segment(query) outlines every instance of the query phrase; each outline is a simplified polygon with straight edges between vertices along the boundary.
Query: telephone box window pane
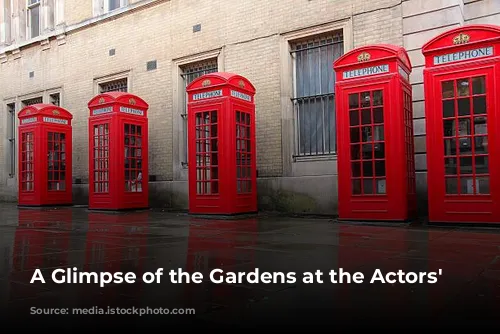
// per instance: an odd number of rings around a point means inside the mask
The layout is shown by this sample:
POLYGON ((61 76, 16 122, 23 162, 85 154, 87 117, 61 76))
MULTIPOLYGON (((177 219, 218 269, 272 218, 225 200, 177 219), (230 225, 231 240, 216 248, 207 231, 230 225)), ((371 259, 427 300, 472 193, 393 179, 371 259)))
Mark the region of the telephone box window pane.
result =
POLYGON ((465 79, 461 79, 457 80, 457 92, 459 97, 463 97, 471 95, 470 94, 470 90, 469 79, 467 78, 465 79))
POLYGON ((94 168, 94 192, 99 193, 105 193, 109 192, 109 124, 98 124, 94 126, 94 148, 93 152, 94 168))
POLYGON ((480 114, 486 114, 486 97, 484 96, 477 96, 473 97, 473 113, 477 115, 480 114))
POLYGON ((353 186, 358 183, 352 180, 353 187, 352 191, 353 195, 370 195, 385 194, 385 178, 381 178, 386 175, 385 164, 384 130, 383 99, 383 90, 376 90, 374 91, 368 91, 350 95, 351 106, 358 106, 361 108, 351 110, 350 134, 351 142, 351 177, 356 178, 361 177, 359 184, 362 188, 359 191, 353 186), (361 118, 360 127, 358 122, 352 122, 353 113, 360 113, 361 118), (360 100, 360 104, 354 104, 358 95, 360 100), (361 145, 356 144, 361 139, 361 145))
POLYGON ((472 87, 473 95, 485 94, 486 91, 485 76, 479 76, 481 77, 476 77, 472 78, 472 87))
POLYGON ((349 108, 351 109, 355 109, 359 108, 359 94, 350 94, 349 97, 349 108))
POLYGON ((454 82, 452 81, 444 81, 446 82, 442 82, 442 95, 443 99, 449 98, 453 98, 455 94, 454 93, 454 82))
POLYGON ((487 176, 481 176, 476 179, 476 183, 477 191, 478 194, 489 194, 490 192, 490 186, 489 177, 487 176))
POLYGON ((350 124, 351 126, 355 126, 359 125, 360 120, 359 117, 359 113, 356 109, 355 111, 350 111, 350 124))
POLYGON ((443 117, 446 118, 450 118, 455 116, 455 100, 445 100, 442 102, 443 106, 443 117))
POLYGON ((374 121, 375 124, 380 124, 384 122, 383 109, 384 108, 374 108, 374 112, 373 110, 374 116, 373 115, 374 121))
POLYGON ((65 134, 63 133, 49 132, 47 145, 48 147, 47 151, 48 159, 47 158, 48 168, 47 185, 49 191, 62 191, 66 190, 66 178, 65 167, 66 163, 65 140, 65 134))
POLYGON ((465 78, 456 81, 457 98, 443 101, 443 116, 451 118, 443 121, 443 128, 445 137, 451 137, 444 139, 444 166, 446 175, 456 175, 456 177, 446 179, 446 193, 452 195, 477 195, 489 192, 489 179, 487 127, 486 116, 477 116, 486 114, 485 82, 484 77, 465 78), (456 115, 446 110, 447 105, 453 103, 457 105, 458 111, 456 115))
POLYGON ((237 184, 237 193, 248 193, 252 192, 251 175, 246 171, 250 171, 252 158, 251 153, 247 148, 251 146, 250 127, 250 114, 245 112, 236 111, 236 154, 237 184))
POLYGON ((21 138, 21 144, 22 150, 21 155, 22 159, 20 169, 21 167, 21 185, 22 191, 29 192, 34 191, 34 132, 23 132, 21 138))
POLYGON ((453 158, 445 158, 445 174, 450 175, 456 175, 457 173, 457 166, 458 166, 456 157, 451 157, 453 158))
POLYGON ((143 192, 143 187, 142 152, 142 138, 141 136, 142 130, 140 125, 130 124, 124 124, 124 159, 125 181, 125 192, 143 192))
POLYGON ((451 178, 446 178, 445 181, 446 193, 449 194, 458 194, 458 182, 457 178, 453 177, 451 178))
POLYGON ((218 148, 218 118, 217 111, 208 111, 204 112, 200 112, 195 115, 196 157, 196 166, 197 194, 204 195, 218 194, 219 192, 218 148))
POLYGON ((373 106, 378 106, 383 105, 383 97, 382 90, 378 90, 373 92, 373 106))
POLYGON ((361 195, 362 193, 361 184, 361 180, 359 179, 355 179, 353 180, 352 181, 352 191, 353 195, 361 195))
POLYGON ((461 98, 463 99, 458 99, 458 116, 469 116, 471 113, 470 107, 471 109, 470 99, 468 98, 461 98))

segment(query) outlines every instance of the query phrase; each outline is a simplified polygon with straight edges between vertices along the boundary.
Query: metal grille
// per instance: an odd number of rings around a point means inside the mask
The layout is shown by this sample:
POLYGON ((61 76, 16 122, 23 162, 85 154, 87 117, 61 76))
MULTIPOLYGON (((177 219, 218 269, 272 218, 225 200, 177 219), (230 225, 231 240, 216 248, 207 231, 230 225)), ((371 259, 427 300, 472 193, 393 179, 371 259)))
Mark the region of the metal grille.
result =
POLYGON ((28 106, 36 104, 42 103, 43 101, 42 97, 37 97, 35 98, 27 99, 22 101, 23 106, 28 106))
POLYGON ((115 80, 103 83, 99 85, 99 89, 100 93, 104 93, 114 91, 127 92, 128 88, 128 80, 127 78, 123 78, 121 79, 115 80))
MULTIPOLYGON (((213 73, 218 71, 218 67, 217 58, 210 59, 186 65, 181 68, 182 72, 181 76, 184 82, 184 87, 186 87, 193 81, 199 77, 206 74, 213 73)), ((187 142, 187 93, 182 96, 184 96, 183 109, 181 115, 183 122, 183 133, 182 137, 184 150, 183 151, 183 155, 181 158, 181 164, 186 168, 188 163, 187 142)))
POLYGON ((10 157, 9 166, 9 175, 10 177, 14 176, 15 172, 15 161, 16 157, 15 150, 15 132, 16 134, 15 123, 16 118, 15 109, 15 105, 16 104, 12 103, 7 105, 8 116, 7 137, 9 144, 9 159, 10 157))
POLYGON ((330 34, 318 36, 293 43, 291 47, 291 52, 294 62, 294 96, 292 100, 294 104, 295 116, 296 145, 295 156, 313 156, 334 154, 336 150, 335 127, 335 96, 334 92, 335 80, 333 68, 333 62, 342 55, 344 49, 342 31, 330 34))

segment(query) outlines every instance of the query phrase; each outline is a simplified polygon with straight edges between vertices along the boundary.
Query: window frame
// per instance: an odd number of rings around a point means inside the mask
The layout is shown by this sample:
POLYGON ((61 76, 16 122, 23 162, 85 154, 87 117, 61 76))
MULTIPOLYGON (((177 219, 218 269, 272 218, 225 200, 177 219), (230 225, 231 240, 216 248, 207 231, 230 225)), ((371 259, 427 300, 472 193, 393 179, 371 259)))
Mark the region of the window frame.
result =
POLYGON ((179 66, 179 73, 184 89, 184 94, 182 94, 184 100, 181 103, 182 107, 180 115, 181 119, 182 135, 181 133, 182 141, 182 147, 181 152, 180 161, 182 168, 188 168, 188 143, 187 132, 188 112, 187 108, 188 100, 188 95, 186 91, 187 86, 193 81, 199 77, 206 74, 218 72, 219 68, 218 57, 209 57, 207 58, 186 63, 179 66), (202 66, 205 64, 209 64, 211 63, 215 63, 215 71, 209 71, 214 67, 208 67, 208 70, 202 66), (190 68, 198 66, 203 68, 200 70, 196 70, 192 72, 186 71, 190 68), (191 81, 187 82, 186 77, 191 74, 195 74, 195 77, 191 81))
MULTIPOLYGON (((344 37, 345 33, 343 29, 334 29, 334 30, 311 34, 295 39, 288 40, 288 46, 291 59, 292 83, 292 93, 291 100, 293 105, 294 143, 292 159, 307 159, 324 157, 328 158, 337 155, 337 144, 335 124, 336 124, 335 105, 335 74, 333 70, 333 62, 345 53, 344 37), (306 57, 304 61, 310 67, 312 63, 316 63, 321 74, 323 64, 321 58, 323 50, 331 46, 331 50, 326 49, 327 57, 329 52, 332 52, 333 60, 326 62, 327 67, 332 70, 331 76, 327 81, 333 80, 332 87, 328 86, 327 92, 322 92, 322 82, 314 82, 308 81, 304 86, 303 81, 298 82, 298 53, 306 52, 302 57, 306 57), (317 113, 316 107, 322 106, 322 118, 319 122, 316 114, 314 123, 307 124, 307 130, 302 130, 301 123, 301 113, 317 113), (301 135, 304 131, 309 133, 310 139, 310 149, 302 151, 301 135), (308 88, 303 90, 315 91, 308 94, 301 94, 299 97, 299 85, 308 88), (321 140, 317 134, 312 136, 313 128, 318 129, 321 124, 321 140), (327 116, 327 112, 333 110, 333 115, 327 116), (313 105, 313 110, 303 111, 313 105), (314 50, 318 50, 316 54, 310 55, 314 50), (330 128, 330 122, 333 122, 333 128, 330 128), (333 142, 333 147, 329 147, 331 142, 333 142), (314 136, 316 138, 314 143, 312 142, 314 136), (316 86, 319 86, 319 94, 316 86), (314 152, 313 145, 316 149, 314 152)), ((315 73, 310 68, 303 71, 309 78, 317 76, 310 76, 315 73)))
POLYGON ((17 155, 16 148, 17 132, 16 134, 17 126, 17 115, 16 110, 17 110, 15 101, 8 101, 5 103, 7 114, 7 120, 6 124, 7 128, 6 134, 6 138, 8 142, 7 161, 8 159, 8 174, 9 178, 14 178, 16 174, 16 161, 17 155))
POLYGON ((35 2, 31 3, 33 0, 26 0, 26 10, 27 20, 26 19, 27 26, 27 35, 30 39, 38 37, 42 35, 42 19, 43 15, 42 10, 41 0, 34 0, 35 2), (38 7, 39 12, 38 13, 38 35, 34 36, 33 37, 32 24, 32 14, 31 16, 32 10, 37 7, 38 7))
POLYGON ((129 2, 128 0, 119 0, 120 4, 119 3, 119 7, 112 9, 111 10, 109 4, 111 0, 100 0, 101 3, 102 1, 102 5, 100 6, 103 10, 103 14, 111 13, 127 6, 128 6, 129 2))

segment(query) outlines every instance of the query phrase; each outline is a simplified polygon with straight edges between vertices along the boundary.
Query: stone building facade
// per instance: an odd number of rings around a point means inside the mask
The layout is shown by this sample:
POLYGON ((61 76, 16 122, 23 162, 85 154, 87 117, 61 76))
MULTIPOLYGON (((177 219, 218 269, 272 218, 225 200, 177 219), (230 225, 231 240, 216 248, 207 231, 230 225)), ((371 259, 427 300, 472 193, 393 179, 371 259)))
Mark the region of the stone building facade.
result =
POLYGON ((500 21, 500 0, 318 0, 240 1, 218 0, 209 1, 179 0, 0 0, 0 200, 16 201, 18 171, 16 150, 17 112, 24 106, 39 102, 58 104, 73 113, 73 183, 75 203, 87 204, 88 174, 87 102, 97 93, 112 90, 127 91, 140 96, 150 104, 150 196, 152 205, 180 209, 187 209, 186 85, 201 74, 217 71, 233 72, 247 77, 256 87, 257 156, 259 205, 261 209, 301 213, 336 214, 337 175, 332 61, 355 47, 377 43, 401 45, 407 49, 414 67, 412 74, 417 180, 421 211, 425 213, 426 187, 425 123, 422 70, 424 62, 420 47, 431 38, 456 26, 477 23, 495 24, 500 21))

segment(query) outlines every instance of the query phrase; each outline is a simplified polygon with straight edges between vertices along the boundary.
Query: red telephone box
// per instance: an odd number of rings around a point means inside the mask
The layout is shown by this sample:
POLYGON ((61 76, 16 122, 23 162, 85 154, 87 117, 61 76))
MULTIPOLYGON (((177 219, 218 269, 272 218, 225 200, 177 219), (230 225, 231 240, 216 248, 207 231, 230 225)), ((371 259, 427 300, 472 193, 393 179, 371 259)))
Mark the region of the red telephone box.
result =
POLYGON ((256 171, 255 108, 254 100, 255 88, 248 80, 241 76, 230 73, 213 73, 202 76, 195 80, 187 87, 188 99, 188 135, 189 211, 193 214, 210 214, 229 215, 243 213, 252 213, 257 211, 256 171))
POLYGON ((113 210, 134 209, 148 208, 148 121, 147 116, 148 104, 140 98, 132 94, 120 92, 109 92, 95 96, 88 104, 90 110, 89 125, 89 209, 113 210))
POLYGON ((498 167, 500 163, 500 95, 497 88, 500 83, 500 26, 478 25, 469 25, 448 31, 434 38, 423 46, 422 51, 425 56, 424 78, 427 146, 429 221, 447 223, 500 223, 500 171, 498 167))
POLYGON ((18 115, 19 120, 18 137, 20 142, 18 146, 19 182, 19 190, 18 205, 23 206, 72 205, 72 128, 71 124, 72 116, 68 111, 60 107, 49 104, 35 104, 23 108, 18 115))
POLYGON ((409 77, 412 67, 406 51, 402 47, 390 45, 373 45, 355 49, 338 59, 334 64, 336 75, 336 107, 338 150, 338 189, 339 220, 363 220, 404 221, 413 217, 416 211, 416 193, 413 136, 412 93, 409 77))

